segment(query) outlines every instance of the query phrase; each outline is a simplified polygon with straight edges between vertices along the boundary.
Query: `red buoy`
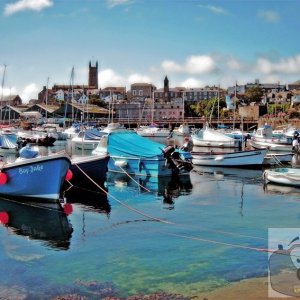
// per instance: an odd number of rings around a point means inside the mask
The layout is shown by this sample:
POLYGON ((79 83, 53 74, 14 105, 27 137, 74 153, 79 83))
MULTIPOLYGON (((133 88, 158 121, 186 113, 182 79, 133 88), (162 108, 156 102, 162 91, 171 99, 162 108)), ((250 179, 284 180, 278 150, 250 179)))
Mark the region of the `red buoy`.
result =
POLYGON ((64 212, 66 215, 70 215, 73 211, 73 208, 71 203, 66 203, 63 207, 64 212))
POLYGON ((3 185, 7 183, 7 175, 5 173, 1 172, 0 173, 0 185, 3 185))
POLYGON ((73 175, 72 171, 69 169, 67 172, 65 179, 65 180, 70 181, 72 179, 73 175))
POLYGON ((8 223, 9 220, 9 216, 7 212, 0 212, 0 224, 4 224, 4 225, 8 223))

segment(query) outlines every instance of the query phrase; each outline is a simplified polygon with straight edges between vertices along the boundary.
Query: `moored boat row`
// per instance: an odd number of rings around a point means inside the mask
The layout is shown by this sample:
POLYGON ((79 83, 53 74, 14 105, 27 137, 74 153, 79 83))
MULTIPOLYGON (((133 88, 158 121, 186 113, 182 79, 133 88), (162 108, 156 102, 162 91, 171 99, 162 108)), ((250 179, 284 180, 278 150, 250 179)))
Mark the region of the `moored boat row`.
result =
MULTIPOLYGON (((98 134, 96 129, 95 145, 90 150, 94 149, 91 156, 80 156, 72 158, 65 154, 57 154, 45 156, 36 156, 18 159, 10 163, 3 163, 0 174, 3 182, 0 188, 0 194, 13 197, 40 198, 50 202, 59 200, 61 190, 70 169, 74 175, 73 184, 86 186, 94 180, 104 181, 107 171, 125 174, 129 176, 157 177, 189 174, 194 165, 229 167, 259 167, 285 163, 290 161, 293 154, 291 151, 279 154, 273 153, 265 147, 261 149, 232 151, 219 151, 213 150, 208 152, 200 151, 184 151, 173 145, 158 143, 148 138, 143 137, 132 130, 116 129, 110 132, 98 134)), ((219 138, 219 144, 224 134, 208 128, 203 131, 203 135, 208 139, 219 138)), ((232 137, 224 140, 232 142, 232 137)), ((92 133, 94 131, 90 130, 86 132, 92 133)), ((221 147, 226 148, 223 143, 221 147)))

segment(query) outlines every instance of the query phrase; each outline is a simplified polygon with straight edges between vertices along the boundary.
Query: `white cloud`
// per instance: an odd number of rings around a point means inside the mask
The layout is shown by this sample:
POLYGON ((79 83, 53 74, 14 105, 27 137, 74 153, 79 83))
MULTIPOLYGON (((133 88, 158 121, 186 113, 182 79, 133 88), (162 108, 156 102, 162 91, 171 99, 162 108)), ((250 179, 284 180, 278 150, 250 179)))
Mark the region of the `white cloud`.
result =
POLYGON ((186 64, 184 68, 187 73, 196 74, 210 73, 214 71, 216 68, 216 66, 214 61, 211 56, 205 55, 200 55, 196 56, 192 56, 187 59, 186 64))
POLYGON ((228 66, 229 70, 243 70, 245 68, 245 64, 240 61, 237 59, 233 57, 229 58, 226 62, 227 66, 228 66))
POLYGON ((223 14, 224 15, 228 14, 226 10, 225 10, 221 7, 214 6, 212 5, 199 5, 199 7, 207 9, 211 12, 215 14, 219 14, 219 15, 223 14))
MULTIPOLYGON (((207 55, 202 54, 188 56, 182 64, 171 60, 165 60, 160 64, 160 68, 152 68, 152 77, 157 78, 163 74, 171 76, 170 85, 175 86, 180 86, 197 87, 205 85, 216 85, 220 84, 223 87, 233 86, 237 79, 240 85, 252 82, 256 79, 263 80, 267 83, 286 82, 292 82, 299 80, 300 68, 300 53, 290 57, 268 56, 261 54, 255 59, 251 61, 230 55, 218 53, 207 55)), ((160 80, 157 86, 160 87, 164 84, 160 80)))
POLYGON ((167 72, 174 73, 174 72, 178 72, 182 71, 182 67, 178 64, 174 62, 169 60, 164 60, 166 61, 163 61, 161 65, 163 70, 167 72))
POLYGON ((53 1, 51 0, 20 0, 16 2, 11 4, 7 4, 5 7, 4 11, 4 15, 12 15, 12 14, 27 10, 31 10, 39 12, 46 8, 50 7, 53 5, 53 1))
POLYGON ((128 78, 128 80, 129 84, 138 83, 152 83, 152 81, 150 77, 145 75, 141 75, 137 73, 133 74, 131 74, 128 78))
POLYGON ((286 58, 282 58, 277 61, 271 61, 265 58, 258 58, 254 67, 254 70, 260 73, 265 74, 278 73, 295 74, 300 73, 300 54, 293 57, 286 58))
POLYGON ((277 23, 280 19, 280 17, 278 13, 274 11, 260 10, 257 14, 258 17, 261 18, 267 22, 272 23, 277 23))
POLYGON ((216 69, 216 65, 214 60, 211 56, 207 55, 192 55, 186 59, 186 61, 182 66, 173 61, 171 61, 167 60, 162 62, 161 66, 164 71, 172 73, 179 72, 191 74, 205 74, 214 72, 216 69))
POLYGON ((24 89, 20 94, 21 100, 22 98, 23 103, 28 103, 30 99, 37 99, 38 92, 41 90, 35 83, 30 83, 32 84, 27 85, 24 89))
POLYGON ((109 8, 113 8, 117 6, 129 4, 133 1, 129 0, 107 0, 107 5, 109 8))
POLYGON ((196 78, 187 78, 186 80, 182 81, 179 85, 179 86, 187 88, 197 88, 204 87, 205 85, 203 81, 195 79, 196 78))
POLYGON ((103 88, 111 86, 125 86, 125 81, 123 77, 119 75, 118 75, 111 69, 107 69, 100 71, 98 74, 98 78, 100 87, 103 88))
POLYGON ((270 74, 272 71, 272 63, 268 60, 264 58, 258 58, 256 64, 255 69, 259 72, 263 73, 264 74, 270 74))

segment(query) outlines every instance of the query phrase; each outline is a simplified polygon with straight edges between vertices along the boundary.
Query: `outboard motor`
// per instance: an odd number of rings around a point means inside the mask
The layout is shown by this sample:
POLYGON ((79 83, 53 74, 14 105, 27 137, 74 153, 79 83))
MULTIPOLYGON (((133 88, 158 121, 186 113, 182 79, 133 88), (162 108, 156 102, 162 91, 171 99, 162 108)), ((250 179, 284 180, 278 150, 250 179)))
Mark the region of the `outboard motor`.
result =
POLYGON ((180 157, 180 153, 178 152, 174 146, 169 145, 162 149, 164 156, 166 160, 166 166, 170 169, 172 169, 174 174, 179 174, 180 171, 183 170, 189 171, 193 169, 191 162, 187 161, 186 161, 180 157))
POLYGON ((167 146, 163 149, 162 150, 165 158, 169 157, 175 150, 175 147, 170 145, 168 146, 167 146))
POLYGON ((193 145, 192 139, 191 141, 188 137, 185 137, 184 139, 184 143, 181 147, 180 149, 184 150, 185 151, 192 151, 193 145))
POLYGON ((18 150, 26 146, 27 145, 27 141, 24 139, 20 137, 18 137, 16 142, 17 146, 17 148, 18 150))

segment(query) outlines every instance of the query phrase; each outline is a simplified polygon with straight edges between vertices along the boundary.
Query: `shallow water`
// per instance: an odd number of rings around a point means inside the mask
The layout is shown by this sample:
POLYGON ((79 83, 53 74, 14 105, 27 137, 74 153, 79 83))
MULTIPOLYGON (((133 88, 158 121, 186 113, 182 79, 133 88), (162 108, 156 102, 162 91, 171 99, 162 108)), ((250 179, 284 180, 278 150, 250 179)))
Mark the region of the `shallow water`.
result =
POLYGON ((0 296, 15 299, 54 299, 57 295, 72 294, 80 294, 92 299, 100 299, 106 296, 126 297, 137 294, 148 294, 159 291, 192 296, 241 279, 268 275, 268 254, 253 248, 264 249, 268 247, 268 227, 297 227, 299 223, 300 190, 272 185, 264 186, 261 170, 245 170, 195 167, 189 176, 177 179, 167 178, 157 181, 144 178, 134 181, 124 176, 116 176, 109 174, 102 191, 94 192, 74 187, 65 193, 64 211, 56 208, 14 203, 8 200, 0 200, 0 211, 7 211, 10 218, 8 225, 0 225, 0 262, 2 267, 0 271, 0 296))

